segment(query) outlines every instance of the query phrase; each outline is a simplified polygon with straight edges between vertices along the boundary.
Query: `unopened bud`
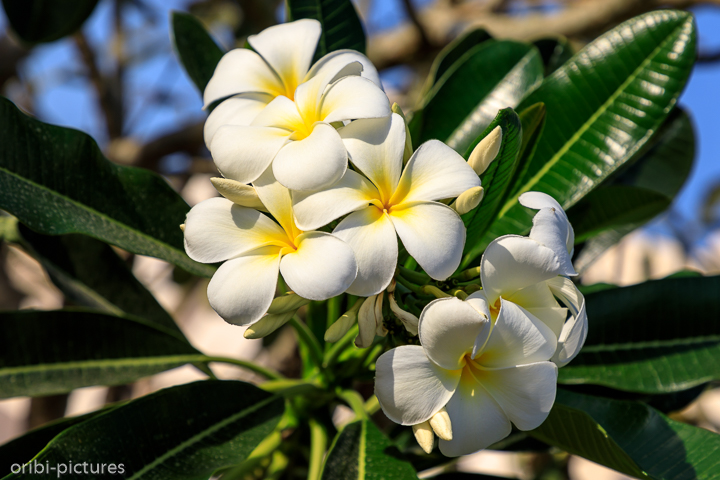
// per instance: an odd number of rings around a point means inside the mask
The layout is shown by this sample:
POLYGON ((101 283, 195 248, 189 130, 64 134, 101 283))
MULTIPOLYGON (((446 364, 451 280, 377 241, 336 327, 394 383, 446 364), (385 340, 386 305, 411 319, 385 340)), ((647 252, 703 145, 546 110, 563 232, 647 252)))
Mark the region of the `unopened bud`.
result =
POLYGON ((336 342, 342 338, 352 327, 358 319, 357 313, 351 311, 344 314, 328 328, 324 336, 324 340, 327 342, 336 342))
POLYGON ((478 206, 484 197, 484 190, 482 186, 477 186, 467 190, 460 195, 451 206, 460 215, 470 212, 478 206))
POLYGON ((382 312, 382 308, 385 291, 378 293, 375 305, 376 336, 386 337, 388 331, 384 324, 384 317, 382 312))
POLYGON ((269 314, 264 316, 257 322, 249 326, 244 333, 243 336, 248 339, 256 339, 264 337, 270 334, 292 319, 296 312, 294 310, 279 314, 269 314))
POLYGON ((430 454, 432 452, 434 441, 434 435, 433 430, 430 425, 428 421, 422 423, 414 425, 412 427, 414 435, 418 443, 422 449, 426 454, 430 454))
POLYGON ((496 126, 486 137, 482 139, 472 151, 468 160, 468 164, 473 168, 478 175, 483 174, 490 164, 497 156, 502 143, 502 130, 500 126, 496 126))
POLYGON ((284 295, 278 297, 273 300, 267 312, 269 314, 279 314, 291 311, 296 311, 301 307, 310 303, 310 300, 304 298, 292 292, 289 292, 284 295))
POLYGON ((238 205, 267 212, 267 210, 261 201, 254 187, 242 183, 231 179, 219 177, 212 177, 211 181, 216 190, 224 197, 238 205))
POLYGON ((355 341, 355 345, 359 348, 366 348, 370 346, 374 340, 377 324, 375 316, 375 307, 377 295, 375 295, 365 299, 360 308, 358 315, 358 321, 359 333, 355 341))
POLYGON ((179 226, 182 232, 183 231, 184 233, 185 229, 185 224, 180 224, 180 226, 179 226))
POLYGON ((400 115, 403 119, 405 126, 405 134, 406 132, 405 141, 405 145, 403 155, 403 163, 407 163, 413 152, 411 136, 407 125, 407 121, 401 109, 397 103, 393 103, 391 109, 393 113, 400 115))
POLYGON ((414 315, 406 311, 401 309, 397 303, 392 293, 389 297, 389 303, 391 311, 400 319, 406 329, 410 334, 414 336, 418 335, 418 329, 419 319, 414 315))
POLYGON ((429 424, 434 432, 440 439, 448 441, 452 440, 452 430, 451 421, 446 409, 444 407, 429 419, 429 424))

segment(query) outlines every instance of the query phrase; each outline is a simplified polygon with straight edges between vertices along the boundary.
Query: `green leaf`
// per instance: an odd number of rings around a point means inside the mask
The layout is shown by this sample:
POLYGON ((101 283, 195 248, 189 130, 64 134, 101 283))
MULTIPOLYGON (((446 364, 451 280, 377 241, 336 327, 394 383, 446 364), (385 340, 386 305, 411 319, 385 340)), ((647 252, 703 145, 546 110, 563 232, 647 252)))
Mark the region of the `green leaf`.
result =
POLYGON ((213 74, 216 66, 225 52, 220 48, 198 19, 189 13, 173 11, 171 15, 171 39, 176 53, 185 70, 190 78, 197 87, 202 95, 206 86, 213 74))
POLYGON ((409 124, 414 148, 432 138, 440 139, 460 153, 464 153, 472 142, 479 136, 492 121, 500 108, 509 107, 514 108, 527 93, 539 85, 542 79, 542 63, 538 50, 531 46, 520 42, 488 40, 468 50, 447 70, 425 97, 409 124))
POLYGON ((68 35, 78 30, 94 10, 98 0, 3 0, 2 4, 12 28, 22 40, 28 43, 37 43, 52 42, 68 35))
POLYGON ((477 249, 474 240, 480 238, 493 219, 504 202, 509 190, 518 162, 522 136, 522 129, 519 117, 510 107, 499 111, 495 119, 467 150, 466 157, 468 157, 476 145, 498 125, 502 130, 502 144, 497 156, 481 176, 481 180, 484 191, 484 197, 478 208, 462 216, 467 228, 467 241, 465 246, 466 258, 474 258, 483 251, 477 249))
POLYGON ((183 236, 179 226, 184 220, 189 207, 162 177, 143 169, 113 165, 103 157, 94 140, 83 132, 46 124, 22 114, 8 99, 0 98, 0 120, 6 140, 0 152, 0 207, 15 215, 23 223, 37 232, 50 235, 81 233, 115 245, 134 253, 161 258, 198 275, 211 276, 214 271, 213 267, 195 262, 184 253, 183 236))
POLYGON ((365 53, 366 39, 362 24, 353 5, 350 0, 287 0, 288 21, 309 18, 319 20, 323 29, 315 54, 315 61, 330 52, 342 49, 350 49, 365 53))
POLYGON ((712 479, 720 476, 720 457, 716 454, 720 449, 720 436, 709 431, 674 421, 642 403, 609 399, 574 393, 560 389, 554 406, 548 418, 539 428, 532 431, 531 435, 547 443, 634 477, 661 480, 712 479))
POLYGON ((481 28, 476 28, 458 37, 449 44, 438 54, 434 60, 427 78, 425 91, 427 91, 467 52, 472 48, 492 38, 488 32, 481 28))
POLYGON ((659 280, 628 287, 603 290, 587 295, 586 300, 589 323, 587 340, 579 355, 567 366, 559 370, 559 382, 567 384, 595 384, 633 392, 660 393, 684 390, 720 377, 720 304, 717 299, 720 288, 720 276, 712 277, 684 277, 659 280))
MULTIPOLYGON (((129 480, 207 480, 217 469, 241 463, 250 453, 276 426, 284 409, 283 400, 247 383, 235 381, 215 381, 209 380, 168 388, 133 401, 68 429, 51 441, 36 458, 37 463, 53 466, 67 465, 70 460, 87 462, 89 471, 90 466, 115 463, 116 467, 115 477, 106 471, 104 475, 89 478, 123 478, 129 480)), ((37 475, 10 475, 5 479, 37 478, 37 475)))
POLYGON ((403 480, 417 480, 417 474, 409 462, 404 460, 399 450, 380 431, 369 419, 361 419, 346 425, 335 438, 325 461, 322 476, 322 480, 380 480, 384 479, 403 480))
POLYGON ((567 39, 563 37, 557 38, 545 38, 534 41, 533 44, 539 51, 543 60, 545 77, 551 74, 564 64, 571 59, 574 53, 572 48, 567 39))
POLYGON ((68 392, 76 388, 94 385, 118 385, 193 362, 201 362, 207 359, 186 341, 178 338, 175 332, 132 317, 122 317, 78 309, 77 310, 0 312, 0 398, 20 396, 37 396, 68 392))
MULTIPOLYGON (((696 33, 691 13, 677 11, 654 11, 625 22, 594 41, 544 81, 542 85, 524 100, 519 109, 542 101, 548 110, 545 128, 517 193, 536 191, 548 193, 567 209, 631 159, 646 143, 663 122, 675 103, 686 82, 695 58, 696 33)), ((534 212, 521 206, 514 194, 503 207, 497 219, 486 234, 484 241, 488 243, 498 236, 511 233, 522 234, 529 230, 534 212)))

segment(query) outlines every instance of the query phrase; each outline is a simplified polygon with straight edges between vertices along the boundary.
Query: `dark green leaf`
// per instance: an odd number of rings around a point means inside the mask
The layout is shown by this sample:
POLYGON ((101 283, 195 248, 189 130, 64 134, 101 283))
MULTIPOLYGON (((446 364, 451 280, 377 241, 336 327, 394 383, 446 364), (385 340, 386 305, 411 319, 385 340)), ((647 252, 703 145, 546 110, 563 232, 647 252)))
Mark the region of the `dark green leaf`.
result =
POLYGON ((331 52, 342 49, 350 49, 365 53, 366 41, 363 27, 351 0, 287 0, 288 21, 292 21, 305 18, 315 19, 321 22, 322 32, 315 55, 316 60, 331 52))
POLYGON ((119 385, 188 363, 205 361, 205 357, 186 342, 178 338, 175 332, 135 318, 114 316, 102 313, 78 309, 74 310, 0 312, 0 398, 28 395, 37 396, 68 392, 76 388, 94 385, 119 385))
MULTIPOLYGON (((695 58, 696 34, 691 13, 677 11, 654 11, 626 22, 594 41, 544 81, 541 87, 534 91, 519 108, 543 101, 547 109, 547 123, 517 194, 532 190, 548 193, 567 209, 631 159, 646 143, 663 122, 675 103, 686 82, 695 58)), ((514 194, 501 210, 499 217, 487 232, 484 241, 488 243, 498 236, 511 233, 523 234, 529 230, 534 212, 521 206, 514 194)))
POLYGON ((638 402, 607 399, 565 391, 561 389, 548 419, 531 434, 542 441, 634 477, 661 480, 715 479, 720 475, 720 457, 716 454, 720 448, 720 436, 709 431, 674 421, 644 404, 638 402))
POLYGON ((0 122, 7 140, 0 151, 0 207, 15 215, 20 221, 39 233, 54 235, 70 233, 82 233, 118 246, 134 253, 157 257, 175 264, 198 275, 211 276, 214 268, 193 261, 184 253, 183 236, 179 226, 184 220, 189 207, 160 176, 143 169, 113 165, 103 157, 95 142, 88 135, 75 130, 49 125, 24 115, 8 99, 0 98, 0 122))
POLYGON ((172 21, 172 42, 178 57, 188 75, 197 87, 201 94, 212 76, 216 66, 224 53, 197 18, 187 13, 174 11, 171 15, 172 21))
MULTIPOLYGON (((66 465, 72 460, 76 462, 87 462, 87 467, 113 463, 117 466, 114 474, 107 473, 87 478, 111 478, 167 480, 207 480, 215 470, 242 462, 255 447, 275 428, 284 409, 283 400, 247 383, 232 381, 202 381, 162 390, 119 407, 68 429, 52 440, 36 459, 37 463, 53 466, 66 465)), ((38 476, 18 474, 5 477, 9 479, 34 478, 38 476)))
POLYGON ((720 277, 683 277, 651 281, 630 287, 601 290, 586 296, 589 324, 587 340, 579 355, 567 366, 559 370, 559 382, 571 384, 590 383, 633 392, 658 393, 684 390, 720 377, 720 304, 717 299, 720 288, 720 277))
POLYGON ((462 216, 467 228, 467 239, 465 247, 466 258, 475 258, 482 250, 477 250, 475 240, 481 238, 484 232, 496 215, 508 194, 512 179, 517 168, 522 136, 522 130, 519 117, 510 107, 499 111, 498 115, 477 140, 470 145, 466 153, 468 158, 472 150, 485 136, 498 126, 502 129, 502 144, 497 156, 481 176, 482 185, 484 189, 484 197, 478 208, 462 216))
POLYGON ((557 38, 545 38, 534 41, 533 44, 539 50, 545 67, 544 71, 545 77, 551 74, 573 57, 574 52, 567 39, 563 37, 557 38))
POLYGON ((377 480, 386 479, 401 480, 405 479, 412 480, 417 479, 417 474, 409 462, 404 460, 401 453, 378 429, 372 421, 363 419, 347 424, 334 440, 325 462, 322 476, 322 480, 377 480))
POLYGON ((472 48, 488 40, 492 39, 491 35, 481 28, 477 28, 469 31, 454 40, 441 51, 434 60, 426 81, 426 91, 430 89, 452 66, 456 62, 468 51, 472 48))
POLYGON ((514 108, 526 94, 537 86, 542 79, 542 63, 538 50, 531 46, 520 42, 488 40, 468 50, 448 69, 424 98, 419 109, 415 112, 409 126, 415 148, 425 141, 435 138, 443 141, 460 153, 464 153, 472 142, 479 136, 492 121, 500 108, 509 107, 514 108))
POLYGON ((30 43, 52 42, 68 35, 78 30, 94 10, 98 0, 3 0, 2 3, 11 27, 23 41, 30 43))

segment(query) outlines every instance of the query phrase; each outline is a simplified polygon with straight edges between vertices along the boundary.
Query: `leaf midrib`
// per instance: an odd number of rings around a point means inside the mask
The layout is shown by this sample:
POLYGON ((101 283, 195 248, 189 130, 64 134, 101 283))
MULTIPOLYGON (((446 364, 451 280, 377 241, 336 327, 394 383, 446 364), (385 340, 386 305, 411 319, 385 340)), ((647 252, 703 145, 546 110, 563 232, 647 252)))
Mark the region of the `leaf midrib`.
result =
POLYGON ((202 362, 209 358, 202 354, 183 354, 181 355, 173 355, 138 357, 122 357, 114 359, 96 359, 85 361, 62 362, 49 364, 47 363, 19 366, 5 367, 0 367, 0 377, 12 375, 51 371, 57 371, 81 368, 125 367, 136 366, 155 365, 169 363, 183 363, 202 362))
POLYGON ((635 342, 596 345, 587 345, 583 347, 581 353, 594 353, 611 352, 621 350, 632 350, 649 349, 669 347, 695 345, 705 343, 710 343, 715 342, 720 345, 720 335, 708 335, 710 336, 692 337, 682 339, 635 342))
POLYGON ((365 480, 366 473, 365 469, 366 455, 366 444, 367 426, 366 421, 362 420, 361 423, 361 433, 359 446, 358 453, 358 480, 365 480))

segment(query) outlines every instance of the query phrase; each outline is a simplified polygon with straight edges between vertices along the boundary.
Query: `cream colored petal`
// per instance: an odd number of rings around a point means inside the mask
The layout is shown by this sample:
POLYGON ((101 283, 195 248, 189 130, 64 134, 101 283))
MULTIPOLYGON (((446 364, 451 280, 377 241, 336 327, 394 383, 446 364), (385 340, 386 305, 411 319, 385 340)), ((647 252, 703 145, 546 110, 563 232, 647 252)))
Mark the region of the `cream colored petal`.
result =
POLYGON ((331 82, 341 78, 342 73, 349 65, 353 65, 353 70, 359 62, 362 69, 360 75, 370 80, 380 88, 382 87, 376 68, 368 58, 357 51, 346 49, 332 51, 319 59, 311 68, 307 75, 307 79, 317 76, 326 76, 329 71, 332 75, 331 82))
POLYGON ((279 183, 275 178, 271 168, 268 168, 253 184, 260 199, 274 218, 278 221, 289 237, 294 240, 302 232, 295 224, 290 191, 279 183))
POLYGON ((256 210, 239 206, 224 198, 216 197, 201 202, 191 209, 187 216, 184 234, 185 252, 194 260, 205 263, 212 263, 226 260, 261 247, 271 245, 283 245, 288 243, 288 238, 280 227, 270 219, 256 210))
POLYGON ((384 290, 389 285, 396 270, 398 251, 397 236, 392 223, 385 214, 375 207, 371 206, 350 214, 335 229, 333 234, 348 243, 354 251, 358 266, 357 278, 346 292, 353 295, 364 296, 374 295, 384 290))
POLYGON ((572 360, 580 351, 586 340, 588 327, 588 322, 584 297, 571 280, 564 277, 557 277, 548 281, 551 290, 571 312, 572 316, 563 326, 558 341, 558 348, 552 360, 560 367, 564 366, 572 360))
POLYGON ((261 127, 271 127, 280 128, 292 132, 299 130, 303 130, 305 126, 304 122, 298 111, 297 106, 293 101, 284 96, 278 96, 271 101, 263 110, 256 115, 251 124, 252 126, 261 127))
POLYGON ((533 219, 533 225, 529 237, 535 240, 556 252, 563 267, 562 275, 577 275, 572 265, 571 259, 574 248, 574 232, 565 212, 557 201, 549 195, 539 192, 527 192, 519 197, 518 201, 525 207, 539 210, 533 219))
POLYGON ((404 425, 414 425, 428 420, 451 400, 460 378, 460 371, 445 370, 428 360, 421 346, 402 346, 391 350, 380 356, 376 363, 375 393, 384 412, 392 421, 404 425))
POLYGON ((396 300, 394 294, 389 294, 389 305, 391 310, 403 324, 407 331, 412 335, 418 335, 418 329, 419 321, 418 317, 407 311, 401 309, 396 300))
POLYGON ((323 96, 320 112, 320 119, 328 123, 357 119, 378 118, 387 117, 391 114, 390 103, 384 92, 371 81, 365 78, 356 76, 346 76, 329 86, 323 96))
POLYGON ((272 99, 272 96, 265 94, 259 94, 249 93, 232 97, 219 104, 209 115, 204 125, 204 140, 206 146, 209 150, 212 139, 219 128, 225 125, 249 126, 255 118, 272 99))
POLYGON ((549 326, 554 333, 558 336, 567 316, 567 309, 561 308, 551 291, 547 281, 531 285, 503 298, 522 307, 549 326))
POLYGON ((368 348, 372 343, 376 335, 377 325, 376 311, 377 295, 372 295, 365 299, 360 307, 358 314, 358 335, 355 340, 355 345, 359 348, 368 348))
POLYGON ((460 262, 465 241, 466 232, 462 221, 455 211, 444 205, 434 202, 419 202, 403 208, 393 208, 389 215, 398 234, 408 252, 431 277, 437 280, 444 280, 454 273, 460 262))
POLYGON ((257 192, 254 187, 236 181, 231 179, 220 177, 211 177, 211 182, 217 191, 224 197, 238 205, 266 212, 267 210, 260 200, 257 192))

